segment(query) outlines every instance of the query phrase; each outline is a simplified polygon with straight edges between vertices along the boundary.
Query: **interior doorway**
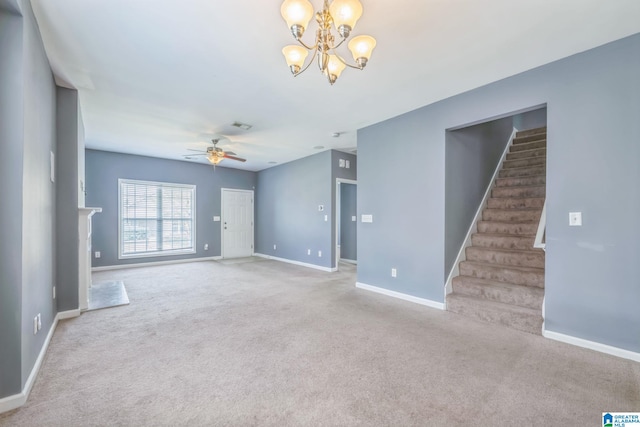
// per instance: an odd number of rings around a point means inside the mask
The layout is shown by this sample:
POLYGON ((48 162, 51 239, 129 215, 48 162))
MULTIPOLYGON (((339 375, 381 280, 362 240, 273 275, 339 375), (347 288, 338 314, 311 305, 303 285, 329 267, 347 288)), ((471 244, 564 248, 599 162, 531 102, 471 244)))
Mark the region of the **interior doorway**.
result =
POLYGON ((336 216, 335 220, 336 226, 336 234, 335 239, 336 245, 335 252, 336 256, 335 263, 337 269, 340 269, 340 263, 357 264, 357 181, 345 179, 336 179, 336 216))
POLYGON ((232 258, 249 257, 253 255, 254 237, 254 194, 252 190, 246 190, 228 189, 222 188, 221 219, 222 233, 221 252, 222 258, 232 258))

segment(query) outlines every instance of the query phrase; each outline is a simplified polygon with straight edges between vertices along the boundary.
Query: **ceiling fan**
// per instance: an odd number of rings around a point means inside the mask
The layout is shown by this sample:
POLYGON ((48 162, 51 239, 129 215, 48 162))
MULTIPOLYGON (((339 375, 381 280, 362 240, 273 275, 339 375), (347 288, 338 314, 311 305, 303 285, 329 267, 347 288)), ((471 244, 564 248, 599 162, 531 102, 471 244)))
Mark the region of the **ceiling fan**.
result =
POLYGON ((227 159, 234 160, 242 162, 246 162, 246 159, 241 158, 237 157, 236 153, 229 151, 225 151, 216 146, 221 140, 227 138, 215 138, 211 140, 213 146, 207 148, 206 152, 202 152, 201 150, 195 150, 189 149, 189 151, 196 151, 200 154, 194 154, 182 155, 186 159, 190 159, 195 156, 207 156, 207 160, 215 166, 219 164, 222 160, 227 159))

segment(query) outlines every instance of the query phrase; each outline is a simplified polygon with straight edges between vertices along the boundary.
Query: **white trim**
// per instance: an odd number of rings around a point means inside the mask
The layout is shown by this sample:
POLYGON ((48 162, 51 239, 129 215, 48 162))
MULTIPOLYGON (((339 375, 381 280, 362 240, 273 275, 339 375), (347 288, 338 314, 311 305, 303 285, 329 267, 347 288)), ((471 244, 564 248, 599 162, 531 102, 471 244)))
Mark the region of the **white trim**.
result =
POLYGON ((34 365, 30 374, 21 392, 17 394, 0 399, 0 414, 21 407, 26 403, 36 379, 45 356, 49 345, 56 328, 59 320, 77 317, 80 315, 80 310, 76 309, 57 313, 34 365))
POLYGON ((259 253, 254 253, 253 256, 255 256, 287 263, 301 266, 319 270, 329 272, 333 272, 337 271, 337 267, 332 268, 328 267, 320 266, 313 264, 282 258, 272 256, 259 253))
POLYGON ((640 362, 640 353, 634 352, 616 347, 611 346, 567 335, 551 331, 544 330, 542 335, 546 338, 565 343, 588 349, 622 358, 640 362))
POLYGON ((200 258, 196 258, 177 260, 157 261, 153 262, 141 263, 123 264, 107 266, 93 267, 92 270, 94 272, 112 270, 126 269, 131 268, 138 268, 154 266, 174 264, 189 263, 193 262, 216 261, 223 258, 220 256, 214 256, 212 257, 200 258))
POLYGON ((378 287, 373 286, 358 282, 356 282, 356 287, 361 289, 370 291, 393 297, 415 303, 437 309, 441 310, 445 310, 445 304, 426 299, 421 298, 398 292, 378 287))
POLYGON ((518 131, 514 126, 512 132, 509 138, 500 160, 497 165, 493 175, 488 185, 481 203, 469 228, 463 244, 459 250, 458 255, 448 276, 445 286, 445 302, 446 300, 446 296, 452 292, 452 282, 453 278, 459 275, 459 263, 466 260, 466 248, 471 246, 471 236, 477 232, 477 222, 481 219, 483 210, 486 208, 488 200, 503 163, 515 138, 518 131))
POLYGON ((340 258, 339 262, 343 262, 352 264, 357 265, 357 260, 353 260, 344 258, 340 258))
POLYGON ((545 199, 537 230, 535 239, 533 247, 542 249, 546 251, 546 244, 543 240, 544 235, 546 228, 546 199, 545 199))

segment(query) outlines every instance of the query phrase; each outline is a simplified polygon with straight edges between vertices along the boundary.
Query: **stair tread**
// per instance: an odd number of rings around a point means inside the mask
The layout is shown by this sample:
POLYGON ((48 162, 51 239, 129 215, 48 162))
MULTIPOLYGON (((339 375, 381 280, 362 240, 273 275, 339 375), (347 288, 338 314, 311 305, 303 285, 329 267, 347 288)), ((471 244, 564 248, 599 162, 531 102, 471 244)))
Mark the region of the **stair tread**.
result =
POLYGON ((504 303, 478 297, 455 293, 448 294, 448 298, 453 298, 470 301, 474 301, 474 303, 492 307, 499 310, 522 313, 523 314, 529 314, 533 316, 541 316, 541 311, 533 309, 516 305, 504 303))
POLYGON ((476 232, 475 235, 481 235, 484 237, 501 237, 499 238, 508 237, 518 237, 527 238, 534 237, 536 236, 535 232, 534 234, 524 234, 502 233, 498 233, 480 232, 476 232))
MULTIPOLYGON (((461 275, 453 278, 454 286, 456 282, 472 282, 485 286, 495 288, 506 289, 510 289, 515 288, 536 294, 540 295, 544 295, 544 289, 542 288, 529 286, 496 281, 492 280, 479 278, 471 276, 465 276, 461 275)), ((454 289, 454 294, 456 294, 454 289)))
MULTIPOLYGON (((468 249, 497 252, 508 253, 536 254, 544 253, 545 252, 541 249, 534 248, 530 249, 518 249, 498 248, 479 246, 470 246, 466 249, 468 249)), ((494 234, 501 237, 508 236, 513 236, 512 234, 508 234, 504 233, 503 234, 489 233, 476 233, 479 234, 494 234)), ((516 235, 521 236, 531 237, 536 235, 516 235)))
MULTIPOLYGON (((509 265, 503 264, 491 263, 476 261, 462 261, 461 264, 465 263, 481 267, 498 268, 508 270, 514 270, 523 272, 538 273, 544 273, 544 268, 534 267, 525 267, 509 265)), ((472 275, 467 277, 473 277, 472 275)))
MULTIPOLYGON (((513 208, 507 209, 489 208, 485 208, 485 210, 500 211, 508 212, 515 211, 542 211, 542 208, 513 208)), ((505 222, 503 221, 496 221, 499 222, 505 222)), ((518 221, 521 222, 527 222, 525 221, 518 221)), ((511 221, 506 221, 509 222, 511 221)))

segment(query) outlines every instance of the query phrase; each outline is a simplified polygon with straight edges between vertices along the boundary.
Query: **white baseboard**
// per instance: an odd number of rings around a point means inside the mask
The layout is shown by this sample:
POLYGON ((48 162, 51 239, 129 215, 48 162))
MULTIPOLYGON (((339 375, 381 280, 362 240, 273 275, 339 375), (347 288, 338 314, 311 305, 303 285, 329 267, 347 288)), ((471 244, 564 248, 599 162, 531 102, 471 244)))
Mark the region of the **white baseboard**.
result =
POLYGON ((21 407, 26 403, 39 371, 47 351, 49 344, 57 326, 59 320, 67 319, 80 316, 80 310, 76 309, 57 313, 53 322, 30 374, 21 392, 17 394, 0 399, 0 413, 6 412, 21 407))
POLYGON ((220 256, 213 256, 214 257, 184 259, 182 260, 176 260, 160 261, 139 263, 114 265, 110 266, 92 267, 92 272, 123 269, 148 267, 153 266, 176 264, 196 262, 213 261, 221 260, 223 258, 220 256))
POLYGON ((623 349, 575 337, 551 331, 544 330, 542 335, 546 338, 585 348, 622 358, 640 362, 640 353, 638 353, 623 349))
POLYGON ((340 258, 339 261, 352 264, 357 265, 357 260, 353 260, 344 258, 340 258))
POLYGON ((328 267, 320 266, 313 264, 282 258, 272 256, 259 253, 252 254, 255 256, 278 261, 292 264, 315 269, 328 272, 333 272, 337 271, 337 267, 333 268, 328 267))
POLYGON ((426 299, 421 298, 398 292, 365 284, 363 283, 357 282, 355 287, 362 289, 374 292, 419 304, 433 308, 445 310, 445 304, 426 299))

